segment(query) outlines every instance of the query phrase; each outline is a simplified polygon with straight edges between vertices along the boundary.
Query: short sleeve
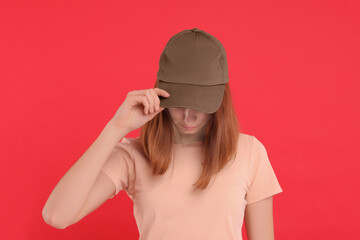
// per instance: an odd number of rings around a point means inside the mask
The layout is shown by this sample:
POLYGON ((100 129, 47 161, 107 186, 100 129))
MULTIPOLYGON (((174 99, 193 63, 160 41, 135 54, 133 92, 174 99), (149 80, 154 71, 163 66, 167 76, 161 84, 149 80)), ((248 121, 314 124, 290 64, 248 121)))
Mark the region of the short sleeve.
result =
POLYGON ((126 138, 122 138, 124 139, 116 145, 107 159, 102 168, 101 171, 107 175, 113 182, 116 188, 115 193, 108 198, 110 199, 117 195, 121 190, 125 190, 131 199, 132 198, 135 180, 135 167, 133 155, 131 146, 126 138))
POLYGON ((283 192, 270 162, 268 156, 266 149, 262 143, 254 136, 253 137, 250 159, 250 184, 249 189, 245 198, 248 204, 258 201, 279 193, 283 192))

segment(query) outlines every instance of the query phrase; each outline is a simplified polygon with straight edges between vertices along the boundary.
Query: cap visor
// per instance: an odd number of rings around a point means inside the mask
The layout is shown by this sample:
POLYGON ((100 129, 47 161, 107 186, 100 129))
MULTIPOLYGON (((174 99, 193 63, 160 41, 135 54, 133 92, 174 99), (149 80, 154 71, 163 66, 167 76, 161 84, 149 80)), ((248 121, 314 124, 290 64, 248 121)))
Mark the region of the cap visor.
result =
POLYGON ((160 106, 164 108, 179 107, 190 108, 199 111, 207 113, 213 113, 217 111, 221 104, 224 94, 225 84, 214 85, 210 86, 202 85, 198 85, 179 83, 172 83, 159 80, 158 84, 158 88, 162 89, 168 92, 170 95, 169 97, 165 97, 159 96, 160 100, 160 106))

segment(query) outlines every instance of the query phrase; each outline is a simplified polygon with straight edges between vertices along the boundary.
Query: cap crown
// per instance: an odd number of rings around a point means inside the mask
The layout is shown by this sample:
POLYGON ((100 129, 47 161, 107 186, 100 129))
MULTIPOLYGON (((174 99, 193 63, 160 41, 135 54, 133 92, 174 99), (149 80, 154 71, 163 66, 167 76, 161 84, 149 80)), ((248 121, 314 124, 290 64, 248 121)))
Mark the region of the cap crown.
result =
POLYGON ((162 81, 173 83, 179 83, 199 85, 211 85, 224 84, 229 81, 227 59, 225 50, 220 41, 213 36, 206 32, 197 28, 184 30, 171 37, 167 43, 160 57, 159 65, 159 69, 157 73, 157 78, 162 81))

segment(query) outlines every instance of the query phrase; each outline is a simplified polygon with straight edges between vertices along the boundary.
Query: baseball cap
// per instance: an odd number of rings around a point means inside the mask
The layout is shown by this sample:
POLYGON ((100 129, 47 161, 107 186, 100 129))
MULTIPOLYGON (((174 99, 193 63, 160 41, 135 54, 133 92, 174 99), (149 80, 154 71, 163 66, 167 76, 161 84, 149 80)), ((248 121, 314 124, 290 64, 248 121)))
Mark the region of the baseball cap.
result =
POLYGON ((221 42, 216 38, 210 34, 197 28, 192 28, 181 31, 172 36, 167 43, 160 57, 159 64, 159 68, 157 74, 158 88, 163 89, 171 95, 167 98, 160 96, 160 106, 164 108, 177 107, 189 108, 207 113, 213 113, 217 111, 221 104, 223 97, 226 83, 229 81, 227 59, 225 50, 221 42))

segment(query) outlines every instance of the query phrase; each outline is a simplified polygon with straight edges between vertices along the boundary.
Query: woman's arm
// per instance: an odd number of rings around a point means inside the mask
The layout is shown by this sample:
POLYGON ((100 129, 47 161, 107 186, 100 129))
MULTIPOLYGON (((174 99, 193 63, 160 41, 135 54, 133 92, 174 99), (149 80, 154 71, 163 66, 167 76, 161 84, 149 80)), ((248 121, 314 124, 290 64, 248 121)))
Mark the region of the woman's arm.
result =
MULTIPOLYGON (((89 197, 89 194, 92 193, 93 186, 98 177, 102 167, 116 145, 128 132, 119 128, 111 120, 105 127, 101 133, 95 141, 64 175, 57 184, 51 193, 43 209, 42 214, 46 223, 57 228, 62 229, 74 222, 89 197)), ((101 200, 93 200, 94 196, 90 195, 92 202, 96 201, 97 203, 101 200)), ((103 200, 104 196, 100 195, 95 197, 103 200)), ((99 189, 96 193, 100 193, 99 189)))
POLYGON ((274 240, 273 212, 273 196, 261 200, 247 205, 245 209, 245 217, 244 215, 246 231, 248 240, 274 240))

